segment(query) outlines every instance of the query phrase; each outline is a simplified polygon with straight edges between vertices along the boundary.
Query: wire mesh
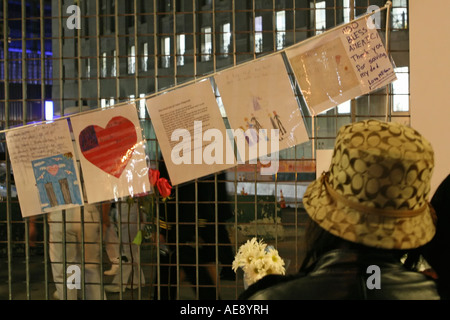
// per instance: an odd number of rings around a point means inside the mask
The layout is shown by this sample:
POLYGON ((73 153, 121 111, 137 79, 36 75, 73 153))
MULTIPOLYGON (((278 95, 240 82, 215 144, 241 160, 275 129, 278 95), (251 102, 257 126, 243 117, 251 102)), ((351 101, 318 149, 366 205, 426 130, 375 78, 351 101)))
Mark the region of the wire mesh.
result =
MULTIPOLYGON (((96 286, 102 293, 111 283, 113 277, 103 274, 113 265, 108 256, 105 233, 110 216, 100 215, 96 221, 84 207, 77 221, 66 211, 56 221, 45 215, 22 219, 4 133, 8 129, 84 111, 108 107, 135 100, 151 166, 159 169, 159 146, 143 97, 276 52, 366 13, 369 6, 385 6, 385 0, 244 0, 162 0, 156 1, 124 0, 32 0, 4 1, 0 7, 0 131, 1 170, 0 231, 0 299, 74 299, 65 283, 72 278, 67 271, 71 265, 80 265, 81 282, 75 298, 91 299, 90 288, 96 286), (80 256, 73 262, 69 254, 73 245, 81 247, 80 256), (92 246, 99 248, 96 260, 90 262, 89 253, 92 246), (94 267, 100 275, 94 282, 90 275, 94 267), (55 281, 55 272, 62 272, 62 281, 55 281), (53 250, 57 250, 61 260, 55 262, 53 250), (73 240, 70 232, 77 232, 80 240, 73 240), (62 288, 59 297, 55 295, 57 284, 62 288), (59 238, 55 238, 54 230, 59 228, 59 238), (90 237, 92 228, 98 237, 90 237)), ((194 194, 189 204, 194 206, 194 215, 189 221, 182 212, 183 204, 176 200, 175 215, 171 221, 165 215, 164 206, 156 206, 156 229, 141 210, 131 223, 126 200, 115 202, 116 214, 110 222, 115 225, 121 251, 136 252, 118 260, 118 277, 123 279, 118 287, 94 299, 236 299, 244 289, 243 273, 231 271, 232 256, 245 241, 256 236, 275 246, 288 264, 287 273, 296 273, 303 259, 302 240, 305 213, 302 203, 302 195, 308 184, 316 178, 315 163, 317 150, 332 148, 337 131, 342 125, 369 117, 409 123, 409 78, 408 1, 393 1, 392 14, 388 21, 381 15, 380 35, 384 35, 386 24, 390 26, 388 47, 396 66, 400 81, 335 107, 312 118, 305 105, 300 105, 311 140, 280 152, 280 171, 269 178, 259 175, 257 165, 246 164, 192 183, 194 194), (153 227, 153 236, 135 248, 129 230, 153 227), (209 201, 200 199, 204 184, 215 191, 209 201), (229 204, 233 215, 223 218, 221 204, 229 204), (226 200, 220 200, 219 184, 226 185, 226 200), (211 239, 205 240, 204 229, 211 230, 211 239), (174 235, 169 239, 163 239, 168 229, 174 235), (203 209, 207 203, 213 206, 210 211, 203 209), (171 286, 166 280, 170 273, 171 286)), ((220 95, 216 91, 216 97, 220 107, 220 95)), ((177 196, 180 191, 176 186, 173 191, 177 196)))

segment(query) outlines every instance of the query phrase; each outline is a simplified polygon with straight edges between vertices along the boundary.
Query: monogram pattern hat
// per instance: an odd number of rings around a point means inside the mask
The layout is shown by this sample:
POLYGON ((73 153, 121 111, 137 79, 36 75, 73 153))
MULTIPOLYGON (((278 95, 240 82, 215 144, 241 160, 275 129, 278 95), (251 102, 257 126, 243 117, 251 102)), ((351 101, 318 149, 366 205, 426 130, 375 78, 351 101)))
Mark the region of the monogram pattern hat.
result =
POLYGON ((407 249, 416 248, 429 242, 435 234, 435 219, 434 212, 428 202, 430 190, 430 182, 434 166, 434 152, 430 143, 416 130, 398 123, 388 123, 370 119, 343 126, 338 132, 329 171, 322 174, 320 178, 309 185, 304 195, 303 202, 306 210, 310 217, 323 228, 334 235, 347 240, 373 247, 389 249, 407 249))

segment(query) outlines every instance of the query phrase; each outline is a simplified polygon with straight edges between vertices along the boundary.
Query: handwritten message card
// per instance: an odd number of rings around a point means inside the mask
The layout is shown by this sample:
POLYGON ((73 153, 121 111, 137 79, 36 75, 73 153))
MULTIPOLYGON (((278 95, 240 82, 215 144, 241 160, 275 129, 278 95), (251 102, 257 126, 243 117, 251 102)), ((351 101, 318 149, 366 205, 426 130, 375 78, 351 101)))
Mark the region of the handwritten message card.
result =
POLYGON ((102 110, 86 114, 75 115, 70 118, 82 169, 87 199, 89 203, 94 203, 149 192, 150 190, 147 159, 145 151, 145 143, 143 139, 135 104, 122 105, 112 109, 102 110))
POLYGON ((19 199, 22 216, 27 217, 53 211, 77 207, 83 204, 83 200, 79 174, 76 163, 75 153, 67 120, 60 120, 55 122, 17 129, 6 132, 6 138, 19 199))
POLYGON ((394 70, 394 68, 388 56, 382 41, 376 28, 368 28, 367 18, 356 20, 348 24, 341 29, 340 37, 343 43, 356 76, 362 88, 364 94, 382 87, 397 79, 394 70))
POLYGON ((146 104, 169 174, 172 185, 176 185, 227 169, 237 165, 235 160, 234 151, 229 138, 209 80, 205 80, 146 100, 146 104))
POLYGON ((368 17, 363 17, 318 36, 285 51, 306 102, 315 115, 344 102, 382 87, 397 79, 394 70, 377 30, 369 27, 367 21, 368 17))

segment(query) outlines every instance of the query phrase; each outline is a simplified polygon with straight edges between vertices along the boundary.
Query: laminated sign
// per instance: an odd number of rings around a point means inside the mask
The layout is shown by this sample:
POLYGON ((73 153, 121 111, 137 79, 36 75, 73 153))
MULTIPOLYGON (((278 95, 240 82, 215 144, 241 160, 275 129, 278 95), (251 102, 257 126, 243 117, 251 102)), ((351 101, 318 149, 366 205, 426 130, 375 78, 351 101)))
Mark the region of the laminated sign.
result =
POLYGON ((23 217, 33 216, 38 214, 77 207, 83 204, 82 191, 80 181, 80 177, 76 163, 75 153, 67 120, 21 128, 6 132, 6 138, 19 199, 21 211, 23 217))
POLYGON ((396 79, 393 65, 386 51, 381 38, 378 32, 369 21, 370 17, 363 17, 338 27, 290 49, 286 50, 286 54, 293 70, 307 105, 313 112, 317 114, 351 99, 383 87, 396 79))
POLYGON ((234 131, 241 130, 245 136, 245 144, 237 144, 239 159, 245 162, 266 156, 294 146, 309 140, 303 119, 281 54, 278 54, 221 72, 214 77, 231 127, 234 131))
POLYGON ((236 165, 234 150, 229 138, 209 80, 204 80, 179 89, 147 99, 146 104, 168 171, 172 185, 177 185, 221 171, 226 170, 236 165))
POLYGON ((71 121, 81 164, 88 203, 94 203, 149 192, 150 188, 148 176, 148 169, 145 148, 145 143, 141 131, 135 105, 129 104, 115 108, 96 111, 88 114, 71 116, 71 121))

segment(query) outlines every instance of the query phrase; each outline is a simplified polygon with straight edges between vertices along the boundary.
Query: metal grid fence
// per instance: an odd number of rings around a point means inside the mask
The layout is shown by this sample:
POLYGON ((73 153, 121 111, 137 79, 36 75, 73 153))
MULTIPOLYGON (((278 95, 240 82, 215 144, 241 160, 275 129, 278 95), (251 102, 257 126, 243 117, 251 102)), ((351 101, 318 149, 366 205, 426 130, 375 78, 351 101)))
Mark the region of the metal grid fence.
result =
MULTIPOLYGON (((91 299, 89 289, 95 285, 102 292, 112 282, 112 276, 102 275, 111 265, 107 250, 105 216, 93 217, 87 208, 83 208, 78 220, 66 211, 57 218, 44 215, 22 219, 5 139, 5 130, 92 109, 103 108, 127 101, 135 101, 146 141, 151 165, 158 166, 159 146, 142 97, 165 90, 283 49, 366 13, 369 6, 385 6, 385 0, 238 0, 130 0, 63 0, 4 0, 0 9, 0 151, 1 187, 0 214, 0 299, 55 299, 55 285, 62 285, 62 299, 73 298, 65 283, 70 274, 65 271, 74 263, 69 256, 74 246, 81 249, 77 262, 81 267, 81 286, 76 295, 82 299, 91 299), (88 254, 93 247, 98 253, 97 262, 91 263, 88 254), (63 274, 62 281, 55 281, 56 265, 63 274), (95 281, 91 278, 92 266, 101 274, 95 281), (77 233, 80 240, 72 240, 70 232, 77 233), (62 260, 53 260, 56 249, 62 260), (99 237, 89 238, 92 228, 99 237), (57 228, 61 236, 58 240, 53 232, 57 228)), ((127 203, 117 203, 114 223, 122 252, 136 250, 127 258, 119 259, 119 277, 132 272, 115 291, 96 297, 102 299, 168 299, 165 276, 168 271, 172 277, 172 299, 204 299, 204 289, 212 289, 209 298, 236 299, 244 289, 242 273, 227 275, 222 272, 231 266, 230 258, 224 260, 219 252, 224 249, 235 253, 240 245, 255 235, 276 247, 288 264, 287 273, 296 273, 302 260, 302 237, 304 212, 301 196, 309 182, 315 179, 315 162, 317 150, 332 148, 337 130, 345 124, 367 118, 377 118, 409 123, 409 80, 408 1, 393 1, 387 47, 395 62, 398 81, 386 87, 338 106, 312 118, 305 106, 301 106, 311 140, 280 153, 280 167, 287 168, 269 179, 259 176, 256 165, 240 165, 221 175, 193 182, 194 195, 192 201, 195 214, 191 222, 184 220, 178 203, 174 221, 158 221, 158 228, 153 230, 157 240, 172 228, 177 231, 173 242, 145 241, 135 248, 128 233, 130 227, 141 228, 147 224, 144 216, 140 215, 130 223, 127 203), (214 206, 205 217, 200 196, 204 184, 214 190, 214 197, 208 201, 214 206), (219 208, 225 202, 232 208, 232 216, 223 219, 219 208), (227 200, 217 201, 220 183, 226 184, 227 200), (212 230, 213 240, 209 243, 200 235, 206 226, 212 230), (205 248, 213 249, 205 259, 200 252, 205 248), (192 236, 184 242, 181 232, 190 232, 192 236), (166 244, 171 248, 171 259, 167 259, 166 244), (187 252, 191 259, 181 260, 183 252, 187 252), (205 271, 211 282, 203 282, 205 271), (222 238, 219 230, 225 230, 226 237, 222 238)), ((382 15, 380 35, 385 33, 386 17, 382 15)))

